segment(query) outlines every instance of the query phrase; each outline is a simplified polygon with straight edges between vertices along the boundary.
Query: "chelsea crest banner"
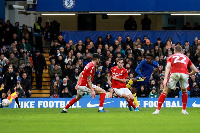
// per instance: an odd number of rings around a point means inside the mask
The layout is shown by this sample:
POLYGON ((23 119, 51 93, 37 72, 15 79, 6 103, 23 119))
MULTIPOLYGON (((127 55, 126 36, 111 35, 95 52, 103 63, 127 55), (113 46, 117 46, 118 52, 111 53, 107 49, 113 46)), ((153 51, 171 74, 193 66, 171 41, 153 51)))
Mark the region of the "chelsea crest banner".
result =
POLYGON ((63 6, 67 9, 72 9, 75 5, 75 0, 63 0, 63 6))

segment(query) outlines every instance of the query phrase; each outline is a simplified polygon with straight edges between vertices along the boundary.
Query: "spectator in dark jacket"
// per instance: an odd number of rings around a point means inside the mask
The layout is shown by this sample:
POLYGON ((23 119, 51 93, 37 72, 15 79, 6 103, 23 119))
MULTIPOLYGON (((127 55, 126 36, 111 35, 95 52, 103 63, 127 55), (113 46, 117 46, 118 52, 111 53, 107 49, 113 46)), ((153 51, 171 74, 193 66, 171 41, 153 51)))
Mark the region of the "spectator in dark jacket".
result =
POLYGON ((124 25, 124 29, 127 30, 137 30, 137 24, 133 17, 134 16, 129 16, 129 19, 126 20, 124 25))
POLYGON ((71 77, 72 72, 72 68, 69 63, 67 63, 64 70, 62 72, 62 76, 64 77, 69 76, 67 77, 71 77))
POLYGON ((78 68, 75 68, 73 73, 71 74, 71 78, 70 79, 72 80, 73 84, 76 84, 79 76, 79 72, 80 73, 78 68))
POLYGON ((148 95, 147 89, 142 85, 137 94, 138 97, 147 97, 148 95))
POLYGON ((33 65, 35 70, 36 80, 36 88, 38 89, 42 89, 42 77, 44 66, 46 70, 47 68, 47 67, 45 59, 43 55, 39 53, 41 52, 38 50, 36 50, 36 53, 33 58, 33 65))
POLYGON ((49 55, 49 58, 55 58, 56 54, 56 51, 60 48, 59 44, 57 40, 54 40, 53 42, 54 46, 51 47, 49 55))
POLYGON ((147 14, 145 14, 144 17, 145 18, 141 20, 142 28, 142 30, 150 30, 151 20, 149 19, 147 14))
POLYGON ((27 74, 25 73, 23 73, 21 81, 21 85, 23 89, 25 92, 26 97, 29 98, 30 98, 31 94, 31 89, 32 89, 30 80, 27 79, 27 74))
POLYGON ((157 47, 162 49, 162 53, 163 51, 163 50, 165 46, 165 45, 162 41, 161 43, 161 39, 159 38, 157 38, 157 42, 153 45, 155 46, 159 46, 157 47))
POLYGON ((60 35, 59 37, 58 35, 58 42, 60 45, 62 47, 66 45, 66 43, 63 38, 64 37, 60 35))
POLYGON ((191 88, 191 95, 190 93, 191 97, 200 97, 200 90, 197 84, 194 84, 194 87, 191 88))
POLYGON ((150 52, 153 48, 154 50, 153 43, 152 45, 149 39, 146 39, 146 42, 144 46, 143 47, 144 51, 145 49, 145 53, 148 49, 150 52))
POLYGON ((63 82, 60 86, 59 91, 60 89, 59 93, 60 97, 72 97, 73 92, 72 88, 73 90, 73 86, 71 82, 66 79, 68 78, 64 78, 63 81, 63 82))

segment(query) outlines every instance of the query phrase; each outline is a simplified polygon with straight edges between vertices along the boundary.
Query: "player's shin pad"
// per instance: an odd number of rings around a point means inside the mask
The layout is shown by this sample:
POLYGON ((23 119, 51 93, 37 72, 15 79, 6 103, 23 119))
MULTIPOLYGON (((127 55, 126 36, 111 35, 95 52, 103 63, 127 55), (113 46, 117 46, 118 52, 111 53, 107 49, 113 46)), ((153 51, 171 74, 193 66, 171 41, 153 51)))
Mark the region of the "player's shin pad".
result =
POLYGON ((131 88, 132 84, 133 84, 133 80, 131 78, 126 85, 127 88, 131 88))
POLYGON ((136 94, 137 93, 133 94, 134 100, 134 104, 135 102, 136 107, 140 107, 139 106, 137 99, 137 95, 136 94))

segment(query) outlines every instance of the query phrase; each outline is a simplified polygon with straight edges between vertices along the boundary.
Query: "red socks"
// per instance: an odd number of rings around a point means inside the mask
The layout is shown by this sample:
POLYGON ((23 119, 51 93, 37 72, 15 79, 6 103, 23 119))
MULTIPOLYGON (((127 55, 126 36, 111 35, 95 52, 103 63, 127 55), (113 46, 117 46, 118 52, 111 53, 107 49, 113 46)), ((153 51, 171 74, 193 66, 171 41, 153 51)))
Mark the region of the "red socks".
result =
POLYGON ((128 101, 129 100, 125 100, 128 102, 128 105, 133 107, 135 110, 136 106, 132 103, 134 102, 131 100, 128 101))
POLYGON ((105 96, 106 94, 105 93, 101 93, 100 96, 100 102, 99 107, 103 107, 103 104, 105 100, 105 96))
POLYGON ((182 109, 185 110, 186 110, 187 101, 188 97, 187 92, 182 92, 182 109))
POLYGON ((76 102, 77 102, 76 96, 75 98, 71 99, 71 101, 66 105, 65 109, 67 109, 76 102))
POLYGON ((161 110, 160 109, 162 105, 165 100, 166 96, 166 93, 162 92, 158 100, 158 105, 157 110, 161 110))

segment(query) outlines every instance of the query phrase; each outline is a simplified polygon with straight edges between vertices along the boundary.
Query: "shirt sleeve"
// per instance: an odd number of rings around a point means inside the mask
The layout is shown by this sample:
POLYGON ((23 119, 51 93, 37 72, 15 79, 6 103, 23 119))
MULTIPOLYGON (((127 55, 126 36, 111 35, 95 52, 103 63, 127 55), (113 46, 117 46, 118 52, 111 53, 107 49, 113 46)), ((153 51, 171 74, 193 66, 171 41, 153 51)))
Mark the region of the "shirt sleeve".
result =
POLYGON ((144 60, 142 61, 141 62, 136 68, 135 71, 140 77, 144 77, 143 76, 140 71, 140 70, 145 62, 145 60, 144 60))
POLYGON ((159 65, 156 61, 153 61, 153 66, 156 68, 158 68, 158 64, 159 65))

